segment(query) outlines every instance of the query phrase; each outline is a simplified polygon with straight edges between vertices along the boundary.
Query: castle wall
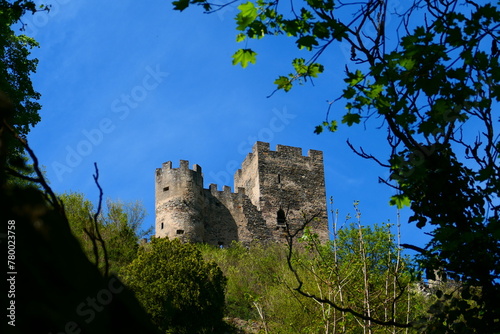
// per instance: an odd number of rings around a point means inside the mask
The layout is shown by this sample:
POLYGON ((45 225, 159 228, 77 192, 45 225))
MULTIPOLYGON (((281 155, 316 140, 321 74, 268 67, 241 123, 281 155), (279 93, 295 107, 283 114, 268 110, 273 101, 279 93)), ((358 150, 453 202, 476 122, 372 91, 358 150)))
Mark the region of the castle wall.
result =
POLYGON ((201 242, 216 245, 228 246, 233 240, 248 244, 255 240, 269 240, 270 234, 261 213, 252 203, 246 194, 244 188, 239 188, 237 193, 232 193, 230 187, 224 186, 223 191, 218 191, 215 184, 210 185, 209 189, 203 189, 203 177, 200 166, 194 165, 193 170, 189 170, 188 161, 181 160, 179 168, 172 168, 172 162, 163 163, 162 168, 156 170, 156 237, 178 238, 187 242, 201 242))
POLYGON ((211 223, 206 226, 205 233, 205 242, 214 245, 229 245, 233 240, 248 244, 255 240, 269 240, 269 232, 262 215, 252 203, 246 194, 244 188, 239 188, 236 193, 232 193, 230 187, 224 186, 223 191, 218 191, 216 184, 211 184, 208 190, 205 190, 206 198, 205 214, 207 218, 211 223), (223 212, 227 212, 229 216, 220 214, 223 212))
POLYGON ((278 211, 281 209, 285 215, 288 223, 296 227, 303 223, 305 213, 307 218, 317 216, 319 221, 314 222, 315 232, 319 234, 322 240, 328 240, 328 229, 324 175, 323 155, 321 151, 309 150, 307 156, 303 156, 301 148, 282 145, 277 145, 275 152, 271 150, 269 143, 257 142, 245 159, 240 170, 235 175, 235 187, 249 187, 248 195, 254 205, 261 211, 269 229, 276 240, 282 238, 284 225, 278 221, 278 211))
POLYGON ((235 193, 231 192, 231 188, 225 185, 222 191, 217 190, 217 186, 213 184, 207 189, 203 189, 203 178, 200 167, 196 165, 190 171, 187 161, 181 160, 179 168, 172 168, 172 162, 163 163, 162 168, 156 170, 156 237, 178 238, 191 242, 203 242, 214 245, 229 245, 233 240, 248 244, 254 241, 283 240, 285 221, 294 229, 304 222, 304 213, 308 219, 314 215, 318 218, 312 225, 322 240, 328 240, 328 228, 322 151, 309 150, 307 156, 302 156, 302 149, 278 144, 275 151, 271 151, 269 143, 257 142, 242 164, 242 168, 235 173, 235 193))
POLYGON ((207 221, 205 232, 205 237, 204 242, 214 245, 228 245, 234 240, 239 242, 239 233, 238 229, 239 221, 239 217, 235 214, 234 209, 231 204, 233 203, 238 194, 232 194, 227 186, 223 191, 218 191, 216 185, 212 184, 209 189, 204 189, 205 201, 203 211, 207 221))
MULTIPOLYGON (((328 240, 328 226, 326 206, 326 196, 324 178, 323 156, 321 151, 309 150, 307 156, 302 156, 302 149, 278 144, 275 151, 266 150, 259 153, 258 169, 260 184, 260 207, 264 218, 269 226, 281 227, 278 217, 278 211, 282 209, 285 214, 287 222, 292 229, 301 226, 305 220, 315 216, 319 219, 311 224, 322 240, 328 240)), ((279 238, 282 234, 281 228, 274 229, 275 238, 279 238)))

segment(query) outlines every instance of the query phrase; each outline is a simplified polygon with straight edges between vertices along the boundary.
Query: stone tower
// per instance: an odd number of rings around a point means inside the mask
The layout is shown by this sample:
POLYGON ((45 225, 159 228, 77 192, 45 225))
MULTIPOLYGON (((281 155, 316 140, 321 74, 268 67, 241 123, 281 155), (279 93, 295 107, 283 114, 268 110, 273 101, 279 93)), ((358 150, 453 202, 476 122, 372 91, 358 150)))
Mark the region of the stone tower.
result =
POLYGON ((276 151, 271 151, 269 143, 257 142, 242 164, 241 169, 236 172, 234 178, 236 192, 232 193, 230 187, 224 186, 222 191, 217 190, 217 186, 212 183, 208 189, 203 189, 203 178, 200 166, 194 165, 191 171, 186 160, 181 160, 179 168, 172 168, 172 162, 166 162, 156 172, 156 237, 180 238, 187 242, 202 242, 222 246, 228 245, 233 240, 248 244, 255 240, 266 241, 271 240, 278 241, 283 240, 286 224, 294 229, 302 225, 304 218, 317 217, 310 225, 324 242, 329 239, 326 205, 323 158, 322 151, 309 150, 307 156, 303 156, 301 148, 277 145, 276 151))
POLYGON ((194 165, 193 170, 189 170, 188 161, 180 160, 180 168, 172 168, 172 163, 168 162, 164 163, 161 169, 156 170, 155 194, 156 198, 156 237, 180 238, 185 241, 192 242, 203 242, 204 238, 204 227, 201 210, 203 199, 203 180, 200 166, 194 165))
POLYGON ((281 238, 286 221, 293 228, 301 225, 307 219, 313 216, 318 217, 311 223, 322 240, 328 240, 328 227, 326 205, 326 193, 325 188, 323 155, 321 151, 309 150, 307 156, 303 156, 301 148, 277 145, 276 151, 271 151, 269 143, 257 142, 242 164, 242 168, 235 173, 235 187, 243 187, 252 202, 262 214, 275 239, 281 238))

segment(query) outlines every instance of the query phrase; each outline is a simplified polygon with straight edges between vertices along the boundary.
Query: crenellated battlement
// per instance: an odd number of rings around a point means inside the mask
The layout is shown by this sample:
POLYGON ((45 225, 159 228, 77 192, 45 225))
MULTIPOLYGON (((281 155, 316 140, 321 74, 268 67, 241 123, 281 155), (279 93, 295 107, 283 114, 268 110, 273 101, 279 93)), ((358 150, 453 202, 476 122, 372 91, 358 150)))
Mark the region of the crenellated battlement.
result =
POLYGON ((319 160, 323 161, 323 152, 318 150, 309 149, 308 151, 308 155, 307 156, 313 159, 319 160))
POLYGON ((302 157, 302 148, 287 146, 278 144, 277 146, 276 144, 276 152, 281 153, 281 155, 284 155, 290 157, 302 157))
POLYGON ((230 186, 224 185, 222 190, 218 190, 218 185, 213 183, 209 185, 209 187, 204 190, 208 190, 212 195, 221 194, 223 194, 228 195, 228 194, 240 196, 245 194, 245 189, 242 187, 238 187, 235 192, 232 192, 232 190, 230 186))
POLYGON ((262 142, 258 141, 253 145, 252 149, 252 153, 256 153, 254 154, 269 152, 270 150, 270 144, 266 142, 262 142))
POLYGON ((247 157, 251 158, 255 155, 263 154, 266 155, 271 155, 276 154, 283 158, 298 158, 296 157, 305 158, 307 157, 315 159, 323 159, 323 153, 322 151, 310 149, 305 157, 304 157, 302 148, 298 147, 289 146, 278 144, 276 146, 276 150, 274 151, 270 149, 270 144, 265 142, 261 142, 257 141, 252 148, 252 152, 247 155, 247 157))
POLYGON ((172 168, 172 161, 168 161, 163 163, 161 168, 157 168, 156 170, 157 174, 163 170, 166 171, 170 170, 189 171, 187 170, 192 171, 198 174, 202 175, 202 168, 198 164, 194 164, 192 169, 189 169, 189 161, 187 160, 180 160, 178 168, 172 168))
POLYGON ((283 213, 279 213, 283 207, 287 207, 287 221, 290 227, 300 224, 303 212, 321 212, 319 236, 326 241, 328 237, 326 214, 326 199, 324 181, 323 152, 310 149, 305 157, 301 148, 277 144, 274 151, 270 149, 270 143, 256 142, 235 174, 234 193, 227 184, 219 190, 217 184, 210 184, 207 189, 203 188, 203 179, 202 168, 196 164, 190 169, 188 160, 180 160, 179 167, 173 168, 171 160, 163 163, 161 168, 156 169, 156 237, 180 238, 185 241, 204 242, 216 245, 227 245, 234 239, 248 244, 254 240, 278 240, 282 237, 283 213))

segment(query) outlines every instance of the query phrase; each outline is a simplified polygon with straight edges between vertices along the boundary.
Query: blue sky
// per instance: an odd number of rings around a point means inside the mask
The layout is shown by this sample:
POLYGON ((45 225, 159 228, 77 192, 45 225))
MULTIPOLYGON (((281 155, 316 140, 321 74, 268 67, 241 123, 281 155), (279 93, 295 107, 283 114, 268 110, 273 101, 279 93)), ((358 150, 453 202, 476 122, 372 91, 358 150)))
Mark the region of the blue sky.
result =
MULTIPOLYGON (((34 86, 42 95, 42 120, 29 134, 28 139, 46 170, 52 188, 59 193, 70 191, 82 192, 96 204, 98 191, 92 179, 94 161, 99 167, 101 184, 105 197, 127 201, 142 200, 147 210, 146 227, 154 224, 154 172, 164 161, 172 161, 176 168, 181 158, 202 166, 206 185, 214 183, 233 186, 232 175, 256 140, 270 142, 273 150, 277 144, 302 147, 304 156, 310 148, 324 151, 327 197, 334 196, 334 208, 339 209, 342 223, 346 214, 353 213, 352 201, 359 200, 363 224, 396 222, 396 209, 387 205, 393 190, 377 182, 379 176, 387 177, 387 172, 376 165, 355 155, 345 144, 346 139, 374 154, 386 154, 385 131, 374 129, 379 124, 372 122, 366 130, 361 126, 350 128, 341 127, 337 133, 313 134, 314 127, 324 120, 329 102, 341 94, 346 56, 342 47, 333 46, 321 61, 326 67, 325 73, 311 84, 296 87, 287 93, 277 92, 270 98, 266 98, 274 89, 273 81, 279 76, 290 72, 290 60, 298 56, 307 58, 308 52, 297 50, 292 40, 267 38, 246 44, 258 53, 258 63, 245 69, 232 65, 231 54, 244 45, 235 41, 235 7, 229 7, 217 13, 205 15, 195 8, 181 13, 173 11, 170 2, 164 0, 138 1, 51 0, 52 12, 26 17, 26 33, 39 41, 40 45, 32 54, 39 59, 38 71, 33 78, 34 86)), ((426 240, 422 231, 406 223, 409 211, 402 210, 402 241, 423 246, 426 240)), ((333 114, 341 115, 343 107, 339 102, 332 110, 333 114)))

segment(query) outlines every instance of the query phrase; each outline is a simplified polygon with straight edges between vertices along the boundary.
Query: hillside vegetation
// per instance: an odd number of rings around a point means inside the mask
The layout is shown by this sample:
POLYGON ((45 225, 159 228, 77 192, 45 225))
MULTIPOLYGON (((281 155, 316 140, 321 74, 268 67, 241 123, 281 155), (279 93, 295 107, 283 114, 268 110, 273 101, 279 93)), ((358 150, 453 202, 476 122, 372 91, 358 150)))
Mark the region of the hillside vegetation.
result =
POLYGON ((428 301, 419 290, 409 258, 399 256, 388 226, 364 227, 352 225, 339 232, 335 242, 319 245, 310 234, 303 237, 298 247, 294 249, 288 264, 289 248, 282 244, 255 244, 248 248, 236 243, 226 250, 203 245, 199 246, 207 261, 213 261, 219 265, 227 278, 226 301, 226 316, 229 321, 238 324, 255 324, 249 328, 258 333, 403 333, 414 332, 406 324, 417 321, 425 315, 424 306, 428 301), (396 326, 360 319, 355 313, 364 314, 381 322, 389 322, 394 319, 396 326), (300 284, 298 278, 303 285, 297 290, 300 284))
MULTIPOLYGON (((344 227, 334 231, 334 240, 322 245, 315 234, 306 229, 300 238, 293 239, 294 243, 255 243, 249 246, 235 242, 225 249, 202 244, 184 244, 176 240, 152 238, 149 243, 140 243, 138 227, 144 215, 140 204, 109 201, 105 211, 96 222, 105 243, 110 272, 118 275, 135 294, 155 325, 164 333, 361 333, 403 333, 416 332, 418 324, 430 323, 426 310, 435 297, 426 297, 415 266, 409 257, 402 255, 390 225, 361 226, 358 213, 356 222, 347 222, 344 227)), ((91 229, 92 206, 82 194, 63 194, 73 234, 78 238, 90 261, 95 262, 91 229)), ((99 268, 105 270, 101 260, 99 268)), ((98 253, 104 256, 102 248, 98 253)))

